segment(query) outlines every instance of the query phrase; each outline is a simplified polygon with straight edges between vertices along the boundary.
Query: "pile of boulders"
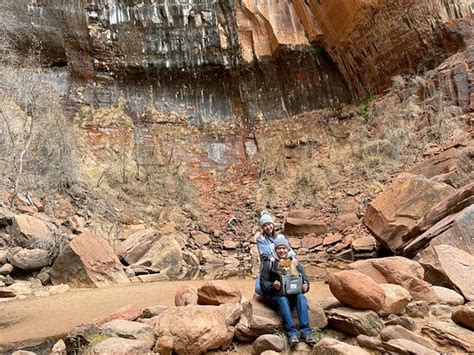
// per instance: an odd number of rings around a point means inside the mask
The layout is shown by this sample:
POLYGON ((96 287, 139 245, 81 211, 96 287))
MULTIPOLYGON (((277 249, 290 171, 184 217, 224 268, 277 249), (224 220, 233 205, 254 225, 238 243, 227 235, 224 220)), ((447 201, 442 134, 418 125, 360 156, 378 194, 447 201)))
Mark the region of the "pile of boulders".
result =
MULTIPOLYGON (((460 282, 458 270, 443 269, 448 278, 459 280, 459 284, 450 283, 448 288, 432 285, 424 280, 425 276, 424 268, 417 262, 401 257, 384 258, 360 261, 350 264, 348 270, 333 274, 329 281, 330 290, 341 304, 333 304, 326 308, 326 313, 330 327, 356 338, 358 345, 372 351, 417 354, 436 354, 439 350, 463 352, 474 352, 474 334, 472 330, 472 318, 474 312, 473 297, 466 292, 460 293, 455 291, 471 287, 474 283, 474 269, 467 270, 469 274, 462 274, 464 280, 460 282)), ((451 259, 455 263, 455 253, 451 259)))
MULTIPOLYGON (((401 353, 406 354, 437 354, 441 352, 463 352, 470 353, 474 351, 474 306, 471 295, 455 291, 474 285, 474 272, 465 275, 462 285, 453 270, 445 269, 446 277, 459 281, 457 285, 449 284, 450 288, 432 285, 426 281, 424 268, 416 262, 400 256, 360 261, 350 264, 347 270, 332 274, 328 282, 333 297, 318 303, 309 298, 311 325, 320 341, 312 348, 301 342, 294 351, 299 353, 336 354, 401 353)), ((233 347, 257 354, 267 351, 282 353, 288 350, 280 316, 266 305, 261 297, 256 295, 251 300, 245 300, 238 289, 224 281, 210 281, 197 288, 184 284, 175 295, 175 307, 157 306, 144 309, 130 307, 89 325, 83 325, 74 329, 64 340, 68 351, 77 351, 80 344, 94 353, 113 353, 122 354, 135 352, 169 354, 205 353, 212 350, 225 350, 233 347)))

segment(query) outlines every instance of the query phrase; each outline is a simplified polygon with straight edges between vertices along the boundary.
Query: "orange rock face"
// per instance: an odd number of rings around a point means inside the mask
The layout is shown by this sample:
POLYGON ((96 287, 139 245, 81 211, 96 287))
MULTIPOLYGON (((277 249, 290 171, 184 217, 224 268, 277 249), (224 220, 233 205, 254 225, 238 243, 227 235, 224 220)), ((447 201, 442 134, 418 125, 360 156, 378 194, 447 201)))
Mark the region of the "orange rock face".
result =
POLYGON ((239 30, 239 39, 245 61, 251 61, 255 58, 273 54, 275 50, 281 46, 293 46, 313 44, 321 45, 328 51, 356 95, 362 97, 370 93, 377 93, 390 85, 390 78, 399 73, 415 69, 418 64, 427 64, 439 62, 440 53, 453 52, 460 45, 452 42, 454 37, 466 30, 469 26, 455 26, 451 22, 471 16, 470 2, 463 0, 447 4, 434 0, 328 0, 260 1, 246 0, 236 7, 237 23, 239 30))

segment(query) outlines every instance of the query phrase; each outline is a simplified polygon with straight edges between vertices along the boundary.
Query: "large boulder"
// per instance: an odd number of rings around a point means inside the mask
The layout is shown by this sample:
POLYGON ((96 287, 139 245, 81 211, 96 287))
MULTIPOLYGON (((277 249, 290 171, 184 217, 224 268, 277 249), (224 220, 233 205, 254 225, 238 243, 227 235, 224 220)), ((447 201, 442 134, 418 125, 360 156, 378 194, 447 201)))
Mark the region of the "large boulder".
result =
POLYGON ((116 319, 106 323, 101 326, 102 331, 107 334, 113 333, 123 338, 139 340, 143 341, 143 342, 149 350, 154 346, 155 342, 155 338, 153 328, 147 324, 125 320, 120 319, 116 319))
POLYGON ((19 268, 26 271, 32 271, 39 270, 46 266, 48 266, 50 261, 50 257, 47 250, 39 249, 21 249, 11 257, 11 264, 15 267, 19 268))
POLYGON ((254 340, 261 335, 266 334, 273 333, 282 327, 282 321, 280 315, 274 310, 268 307, 265 303, 263 297, 259 296, 254 296, 252 299, 242 304, 243 308, 243 313, 236 327, 236 338, 241 341, 245 342, 254 340))
POLYGON ((350 308, 343 307, 332 309, 326 312, 329 326, 335 329, 352 336, 356 336, 360 334, 371 336, 375 336, 382 330, 384 326, 381 320, 377 314, 370 310, 355 310, 350 308))
POLYGON ((74 287, 99 287, 108 285, 129 283, 120 263, 109 244, 96 235, 95 233, 90 232, 88 233, 83 233, 74 238, 55 262, 51 270, 50 274, 53 284, 68 284, 74 287))
POLYGON ((463 295, 466 300, 474 301, 474 256, 454 247, 447 245, 435 245, 427 248, 419 254, 419 261, 426 270, 426 279, 433 284, 450 288, 453 288, 463 295))
POLYGON ((225 281, 209 281, 200 287, 197 292, 198 298, 197 302, 201 305, 218 305, 228 303, 240 303, 242 296, 241 291, 237 288, 225 281))
POLYGON ((311 233, 318 234, 322 234, 327 233, 328 229, 325 223, 315 218, 315 212, 310 210, 296 210, 289 213, 284 226, 284 231, 285 235, 289 235, 293 236, 300 235, 306 235, 311 233))
POLYGON ((464 306, 459 306, 454 309, 452 313, 451 318, 455 323, 473 331, 474 331, 474 305, 469 306, 467 305, 462 305, 464 306))
POLYGON ((158 232, 154 229, 142 229, 128 236, 125 240, 121 242, 120 247, 118 253, 119 258, 125 262, 126 264, 131 265, 139 261, 145 254, 150 248, 159 238, 158 232))
POLYGON ((384 307, 380 310, 379 314, 383 315, 394 314, 398 315, 403 313, 406 307, 412 298, 410 294, 406 289, 401 286, 393 284, 380 284, 379 286, 382 288, 385 294, 384 307))
POLYGON ((142 257, 135 263, 131 266, 145 266, 143 267, 159 270, 160 274, 169 279, 175 279, 182 273, 184 264, 182 247, 172 235, 161 236, 161 237, 155 241, 142 257))
POLYGON ((357 271, 351 270, 343 271, 331 275, 328 282, 330 290, 337 299, 343 303, 357 309, 369 309, 378 312, 384 307, 384 300, 385 296, 384 291, 378 284, 369 277, 357 271))
POLYGON ((474 332, 458 325, 451 321, 434 321, 426 324, 422 327, 421 332, 442 345, 453 345, 469 353, 474 353, 474 332))
POLYGON ((437 303, 438 299, 431 286, 428 282, 424 281, 424 270, 422 266, 416 262, 403 257, 396 256, 376 259, 361 260, 348 265, 349 269, 358 271, 370 277, 376 282, 380 284, 394 284, 402 286, 409 291, 414 300, 423 300, 429 303, 437 303))
POLYGON ((313 354, 324 355, 352 355, 356 354, 365 355, 369 355, 370 353, 360 347, 354 346, 332 338, 325 337, 318 342, 315 346, 313 350, 313 354))
POLYGON ((402 247, 405 242, 403 239, 414 227, 419 219, 433 206, 455 191, 452 187, 444 183, 437 183, 429 180, 424 176, 405 173, 395 179, 391 186, 377 196, 375 200, 370 203, 364 217, 364 223, 382 245, 394 251, 398 251, 402 247))
POLYGON ((12 221, 11 232, 12 239, 15 244, 23 247, 28 247, 34 242, 40 241, 46 239, 50 233, 50 229, 47 223, 40 219, 29 215, 24 214, 22 215, 15 215, 12 221))
POLYGON ((474 254, 474 243, 473 239, 474 231, 474 196, 473 198, 472 205, 459 212, 453 214, 446 217, 432 226, 426 231, 412 240, 403 247, 402 253, 408 256, 412 256, 416 255, 418 251, 423 249, 428 245, 435 246, 433 245, 446 244, 461 249, 470 254, 474 254))
POLYGON ((242 312, 242 305, 233 303, 216 306, 208 306, 192 305, 185 307, 179 307, 171 308, 160 314, 157 318, 154 329, 158 338, 167 336, 173 339, 173 351, 178 354, 189 354, 191 350, 196 354, 202 354, 215 349, 224 349, 231 345, 232 340, 234 336, 234 327, 242 312))

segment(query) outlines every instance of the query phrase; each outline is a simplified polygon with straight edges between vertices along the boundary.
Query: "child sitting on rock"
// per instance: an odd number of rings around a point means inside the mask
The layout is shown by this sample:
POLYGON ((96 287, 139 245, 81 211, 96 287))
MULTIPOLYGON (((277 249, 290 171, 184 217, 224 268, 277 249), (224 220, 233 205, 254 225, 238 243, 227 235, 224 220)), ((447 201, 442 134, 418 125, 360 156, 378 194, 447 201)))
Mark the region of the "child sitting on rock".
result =
POLYGON ((309 325, 310 323, 307 300, 303 293, 308 292, 310 284, 300 263, 295 262, 294 258, 289 256, 290 247, 287 239, 283 237, 278 237, 274 242, 275 251, 274 252, 275 261, 268 260, 264 262, 260 276, 260 282, 264 297, 269 306, 277 310, 282 318, 284 329, 287 335, 290 347, 294 347, 300 340, 305 342, 313 346, 316 342, 309 325), (282 275, 289 276, 299 276, 301 279, 300 284, 297 282, 291 286, 302 286, 294 293, 286 290, 286 283, 282 284, 284 279, 282 275), (299 324, 300 338, 292 317, 292 309, 296 307, 299 324))

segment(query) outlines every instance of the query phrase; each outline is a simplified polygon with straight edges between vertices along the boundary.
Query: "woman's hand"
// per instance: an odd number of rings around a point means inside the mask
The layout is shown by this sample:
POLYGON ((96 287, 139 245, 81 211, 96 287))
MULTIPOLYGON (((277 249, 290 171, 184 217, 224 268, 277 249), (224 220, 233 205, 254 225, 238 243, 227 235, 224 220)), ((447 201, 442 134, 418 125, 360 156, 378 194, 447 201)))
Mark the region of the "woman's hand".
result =
POLYGON ((303 283, 302 288, 303 293, 309 292, 308 291, 308 285, 307 283, 303 283))
POLYGON ((281 289, 281 285, 280 281, 276 280, 273 283, 273 288, 278 291, 281 289))

